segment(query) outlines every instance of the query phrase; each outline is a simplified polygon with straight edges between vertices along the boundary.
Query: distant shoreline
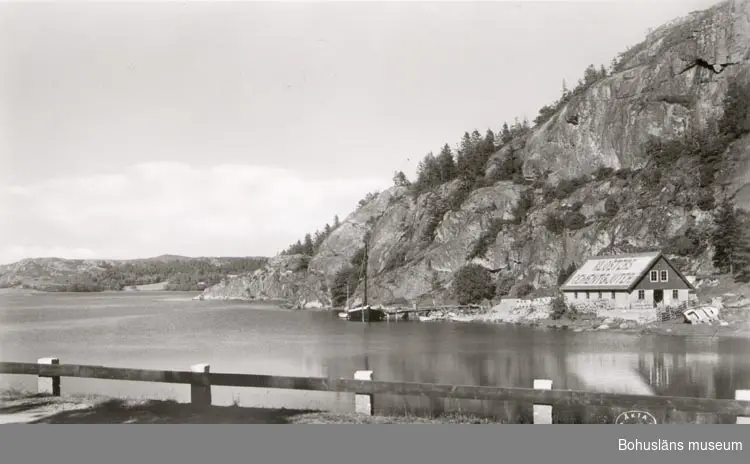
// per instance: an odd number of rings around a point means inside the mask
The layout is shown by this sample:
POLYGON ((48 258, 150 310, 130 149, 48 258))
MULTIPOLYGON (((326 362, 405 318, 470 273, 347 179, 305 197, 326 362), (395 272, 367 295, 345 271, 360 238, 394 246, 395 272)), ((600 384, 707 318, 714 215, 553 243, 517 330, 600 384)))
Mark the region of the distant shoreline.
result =
POLYGON ((121 290, 127 292, 142 291, 170 291, 166 288, 169 282, 165 281, 160 283, 137 285, 133 286, 127 286, 121 290))
POLYGON ((91 291, 68 291, 44 290, 33 288, 12 287, 0 288, 0 294, 76 294, 99 294, 149 292, 200 293, 203 290, 171 290, 166 288, 167 282, 162 283, 138 285, 125 287, 121 290, 116 290, 112 289, 91 291))

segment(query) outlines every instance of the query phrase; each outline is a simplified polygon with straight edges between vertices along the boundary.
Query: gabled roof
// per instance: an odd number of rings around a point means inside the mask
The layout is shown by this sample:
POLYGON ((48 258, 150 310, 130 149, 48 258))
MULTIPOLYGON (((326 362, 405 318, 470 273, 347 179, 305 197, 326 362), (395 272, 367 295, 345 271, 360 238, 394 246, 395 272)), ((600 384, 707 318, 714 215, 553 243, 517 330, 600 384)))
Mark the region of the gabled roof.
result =
POLYGON ((664 259, 683 281, 692 289, 693 285, 682 275, 678 269, 667 260, 660 251, 652 251, 643 253, 618 255, 614 256, 601 256, 589 258, 586 262, 569 277, 561 287, 563 291, 608 290, 621 290, 631 291, 634 287, 660 258, 664 259))

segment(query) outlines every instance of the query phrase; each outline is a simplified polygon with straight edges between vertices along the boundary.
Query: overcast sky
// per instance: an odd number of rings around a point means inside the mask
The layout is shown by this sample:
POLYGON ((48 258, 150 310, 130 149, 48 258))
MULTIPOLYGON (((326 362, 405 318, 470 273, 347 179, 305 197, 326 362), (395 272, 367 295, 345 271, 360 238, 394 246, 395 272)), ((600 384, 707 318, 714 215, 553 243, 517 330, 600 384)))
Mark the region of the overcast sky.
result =
POLYGON ((608 65, 615 55, 643 39, 648 28, 717 2, 713 0, 621 0, 609 2, 382 3, 95 3, 0 4, 0 264, 42 255, 72 258, 136 258, 169 253, 196 256, 272 255, 339 215, 343 220, 368 191, 389 188, 394 170, 402 169, 413 179, 417 161, 447 142, 454 146, 465 130, 496 128, 516 117, 534 119, 539 107, 558 99, 564 78, 572 88, 589 63, 608 65))

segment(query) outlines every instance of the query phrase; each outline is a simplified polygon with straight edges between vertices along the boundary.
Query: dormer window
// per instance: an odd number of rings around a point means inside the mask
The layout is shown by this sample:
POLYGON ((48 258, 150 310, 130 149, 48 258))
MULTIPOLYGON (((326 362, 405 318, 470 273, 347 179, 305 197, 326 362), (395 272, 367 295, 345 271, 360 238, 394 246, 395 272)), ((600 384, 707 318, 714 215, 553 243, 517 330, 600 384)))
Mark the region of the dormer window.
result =
POLYGON ((650 281, 653 282, 657 282, 658 280, 658 271, 654 270, 653 269, 650 273, 650 281))

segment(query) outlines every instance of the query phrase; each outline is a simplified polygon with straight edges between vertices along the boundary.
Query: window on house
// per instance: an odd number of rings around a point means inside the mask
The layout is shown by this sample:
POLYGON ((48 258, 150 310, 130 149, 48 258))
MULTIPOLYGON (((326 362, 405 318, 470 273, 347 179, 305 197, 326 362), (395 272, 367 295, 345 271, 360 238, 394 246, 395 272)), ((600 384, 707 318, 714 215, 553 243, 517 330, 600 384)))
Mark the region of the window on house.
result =
POLYGON ((666 282, 668 279, 668 273, 666 270, 662 270, 661 272, 660 270, 660 280, 664 282, 666 282))
POLYGON ((588 290, 586 293, 586 299, 590 299, 590 293, 588 290))
POLYGON ((650 272, 650 281, 653 282, 657 282, 658 280, 658 272, 654 270, 650 272))
POLYGON ((598 299, 602 299, 602 293, 600 290, 598 293, 598 299))
POLYGON ((678 291, 679 290, 673 290, 672 293, 672 299, 677 300, 679 296, 678 291))
POLYGON ((574 292, 574 299, 578 299, 578 292, 574 292))
POLYGON ((611 299, 613 299, 614 301, 615 297, 615 293, 613 290, 611 293, 611 299))
POLYGON ((645 290, 639 290, 638 293, 638 300, 644 300, 645 298, 645 290))

